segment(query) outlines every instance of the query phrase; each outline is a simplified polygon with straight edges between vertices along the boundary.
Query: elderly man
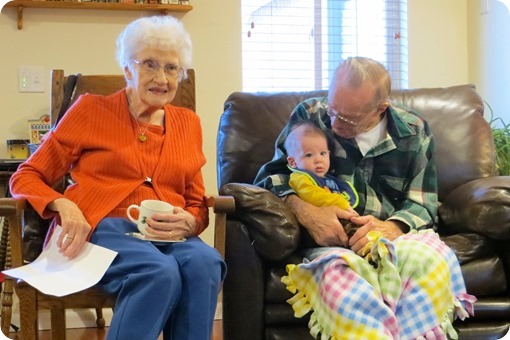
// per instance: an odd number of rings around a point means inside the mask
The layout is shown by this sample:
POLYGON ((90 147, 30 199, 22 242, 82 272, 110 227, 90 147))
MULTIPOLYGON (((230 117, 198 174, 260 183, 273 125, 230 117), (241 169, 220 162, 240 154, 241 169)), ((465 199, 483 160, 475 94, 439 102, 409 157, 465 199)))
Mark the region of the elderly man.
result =
POLYGON ((286 200, 317 245, 324 247, 307 250, 304 256, 313 261, 288 270, 290 275, 282 279, 291 290, 296 287, 303 301, 290 300, 297 314, 313 310, 310 326, 312 335, 341 336, 367 338, 416 338, 420 336, 445 337, 445 333, 456 336, 447 314, 454 309, 461 318, 467 317, 466 310, 475 299, 467 294, 458 263, 452 251, 444 245, 434 233, 423 233, 433 227, 437 206, 437 178, 434 160, 434 141, 428 125, 419 114, 391 104, 388 99, 391 87, 391 79, 386 69, 379 63, 369 58, 353 57, 342 62, 335 71, 327 97, 307 99, 294 109, 289 123, 279 136, 274 159, 262 167, 256 178, 256 184, 266 188, 286 200), (331 167, 329 173, 354 184, 359 194, 358 216, 336 207, 316 207, 300 199, 288 184, 289 171, 286 167, 286 151, 283 145, 292 121, 309 119, 324 130, 331 131, 334 138, 334 148, 331 152, 331 167), (340 220, 348 220, 359 228, 349 240, 340 220), (435 286, 436 294, 424 286, 425 281, 435 286), (368 254, 372 262, 367 262, 357 255, 368 254), (442 279, 436 276, 441 271, 442 279), (318 294, 320 299, 311 298, 318 294))

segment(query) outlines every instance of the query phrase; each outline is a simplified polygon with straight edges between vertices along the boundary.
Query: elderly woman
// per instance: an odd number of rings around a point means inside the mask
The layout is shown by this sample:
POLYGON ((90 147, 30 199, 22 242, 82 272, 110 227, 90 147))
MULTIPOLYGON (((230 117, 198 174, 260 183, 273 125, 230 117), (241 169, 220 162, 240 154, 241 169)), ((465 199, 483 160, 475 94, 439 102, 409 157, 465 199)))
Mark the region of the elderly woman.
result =
POLYGON ((172 17, 160 16, 138 19, 127 26, 117 39, 117 60, 125 75, 127 88, 109 96, 83 95, 70 109, 34 155, 27 160, 11 178, 11 190, 16 197, 25 197, 43 218, 54 217, 53 225, 60 223, 62 230, 57 242, 64 257, 73 258, 81 252, 86 241, 114 250, 118 255, 99 283, 104 290, 118 297, 107 339, 157 339, 162 330, 166 339, 210 339, 217 297, 226 268, 220 254, 197 237, 208 225, 208 213, 204 201, 205 192, 201 170, 205 160, 202 150, 202 133, 198 116, 192 111, 170 105, 181 80, 190 66, 192 51, 190 37, 180 22, 172 17), (147 199, 157 199, 171 203, 175 207, 172 214, 155 215, 147 220, 149 233, 166 240, 186 238, 185 242, 151 243, 126 234, 137 231, 136 225, 126 219, 126 208, 147 199), (70 171, 74 183, 61 195, 49 186, 70 171))

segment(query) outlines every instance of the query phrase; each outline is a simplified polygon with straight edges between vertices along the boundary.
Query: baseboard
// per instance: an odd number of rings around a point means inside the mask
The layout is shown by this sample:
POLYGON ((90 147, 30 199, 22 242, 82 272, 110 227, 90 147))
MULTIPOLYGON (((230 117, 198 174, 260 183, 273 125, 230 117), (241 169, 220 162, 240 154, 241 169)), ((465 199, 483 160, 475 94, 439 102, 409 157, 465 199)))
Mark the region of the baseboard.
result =
MULTIPOLYGON (((95 309, 79 309, 75 310, 66 310, 66 328, 81 328, 96 327, 96 314, 95 309)), ((39 330, 46 330, 51 329, 50 313, 49 310, 43 310, 39 312, 39 330)), ((113 313, 111 309, 107 308, 103 310, 103 317, 105 318, 106 326, 110 325, 111 320, 113 313)), ((19 326, 19 311, 17 308, 13 308, 12 323, 14 325, 19 326)), ((222 305, 220 301, 216 307, 215 320, 222 319, 222 305)), ((15 304, 13 307, 17 307, 15 304)))

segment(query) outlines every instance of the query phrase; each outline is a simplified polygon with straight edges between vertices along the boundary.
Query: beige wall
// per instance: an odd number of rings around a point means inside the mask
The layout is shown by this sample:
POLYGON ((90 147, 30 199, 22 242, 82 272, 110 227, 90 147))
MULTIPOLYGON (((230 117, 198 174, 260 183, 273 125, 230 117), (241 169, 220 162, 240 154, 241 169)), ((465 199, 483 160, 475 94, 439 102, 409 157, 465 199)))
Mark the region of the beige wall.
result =
POLYGON ((448 86, 468 83, 468 39, 466 11, 466 1, 479 1, 477 0, 408 0, 408 23, 409 45, 409 88, 448 86))
MULTIPOLYGON (((467 83, 474 84, 482 98, 488 102, 493 109, 495 116, 503 118, 507 124, 510 123, 510 100, 508 100, 510 76, 510 7, 510 0, 430 0, 426 1, 409 0, 409 87, 422 87, 445 86, 467 83)), ((486 110, 486 119, 490 120, 490 114, 486 110)))
POLYGON ((493 109, 495 115, 504 119, 506 123, 510 123, 510 102, 509 98, 510 68, 510 13, 509 9, 510 1, 486 0, 468 1, 467 12, 469 43, 468 53, 469 59, 469 80, 476 85, 479 92, 493 109))
MULTIPOLYGON (((12 8, 3 8, 0 17, 0 46, 1 50, 0 75, 0 98, 2 123, 0 127, 0 158, 6 156, 5 139, 27 138, 27 121, 49 111, 49 76, 46 80, 46 93, 17 93, 17 74, 19 66, 43 66, 47 76, 52 68, 62 68, 69 73, 89 73, 102 74, 121 73, 115 61, 115 39, 125 25, 139 16, 150 14, 145 12, 102 11, 92 10, 25 9, 24 30, 18 31, 16 25, 16 11, 12 8)), ((241 58, 240 1, 230 0, 220 2, 208 0, 191 0, 194 9, 190 13, 175 15, 181 18, 192 36, 194 43, 194 59, 193 66, 197 72, 197 112, 202 119, 204 131, 204 147, 208 162, 204 170, 204 175, 208 192, 216 193, 215 147, 217 126, 225 98, 232 92, 241 90, 241 58)), ((409 49, 410 87, 445 86, 468 82, 467 28, 466 9, 466 0, 409 0, 409 49)), ((212 229, 204 236, 209 241, 212 229)))

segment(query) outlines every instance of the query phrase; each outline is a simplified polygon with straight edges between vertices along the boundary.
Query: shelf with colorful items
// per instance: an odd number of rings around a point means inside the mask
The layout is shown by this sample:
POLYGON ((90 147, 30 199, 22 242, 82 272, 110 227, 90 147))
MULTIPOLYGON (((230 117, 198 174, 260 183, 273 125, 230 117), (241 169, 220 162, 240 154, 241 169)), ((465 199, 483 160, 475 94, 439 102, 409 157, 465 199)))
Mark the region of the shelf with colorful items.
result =
POLYGON ((23 8, 45 8, 68 9, 84 9, 107 10, 138 11, 155 11, 163 13, 180 12, 188 12, 193 9, 189 1, 177 0, 145 0, 141 1, 129 0, 111 2, 97 1, 64 1, 30 0, 15 0, 7 3, 4 7, 10 7, 17 8, 18 14, 17 24, 20 31, 23 27, 23 8))
POLYGON ((51 129, 50 117, 48 114, 44 114, 38 119, 34 119, 28 120, 29 128, 29 133, 30 139, 28 145, 28 154, 30 155, 35 152, 44 139, 44 135, 51 129))

